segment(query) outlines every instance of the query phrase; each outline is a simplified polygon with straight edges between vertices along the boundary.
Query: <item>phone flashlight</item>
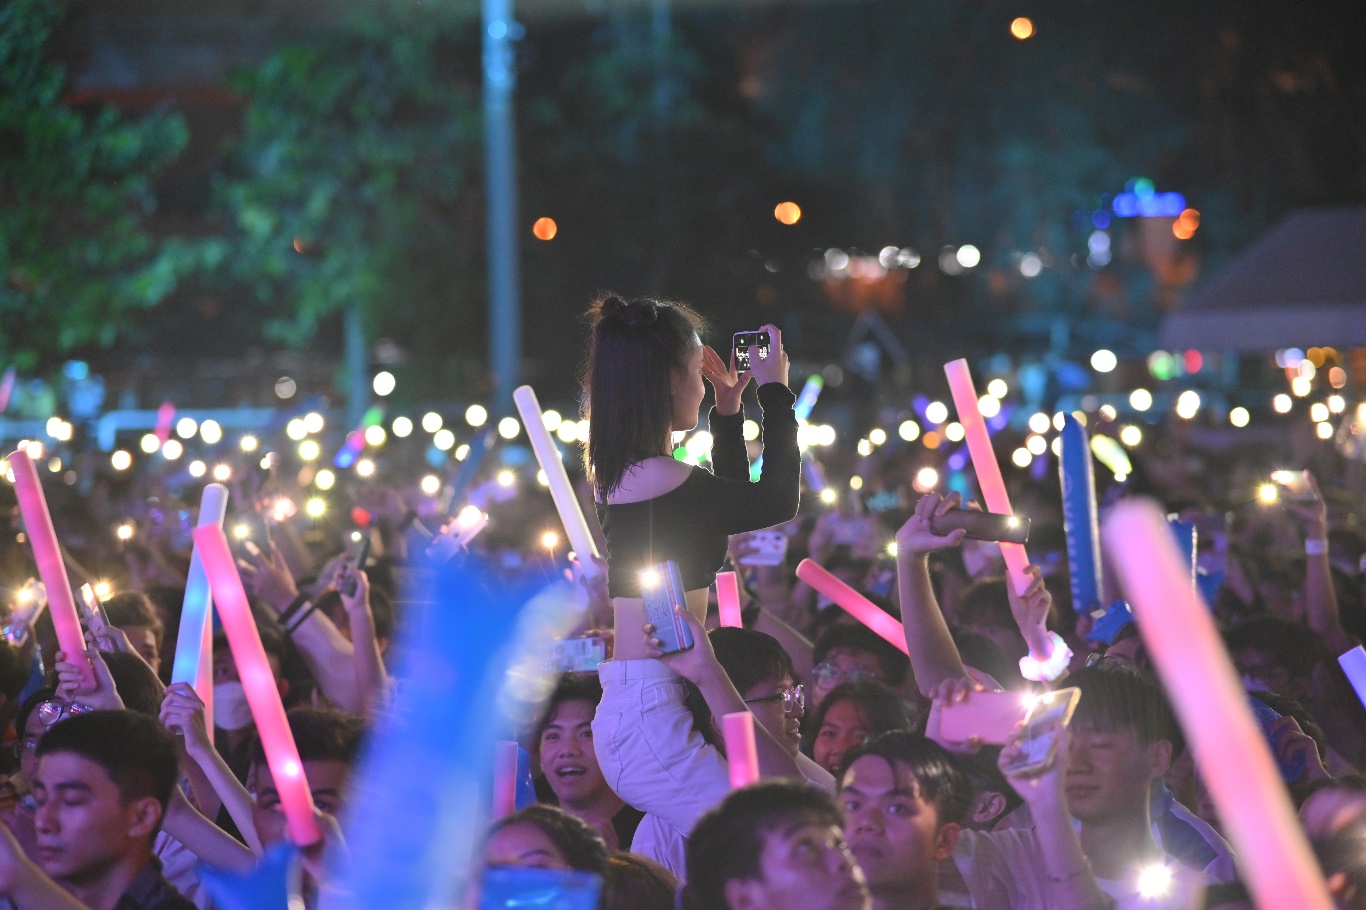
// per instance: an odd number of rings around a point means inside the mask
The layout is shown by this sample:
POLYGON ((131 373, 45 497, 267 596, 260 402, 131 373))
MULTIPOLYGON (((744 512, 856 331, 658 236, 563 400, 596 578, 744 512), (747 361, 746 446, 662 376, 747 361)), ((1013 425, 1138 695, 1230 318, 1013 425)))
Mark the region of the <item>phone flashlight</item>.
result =
POLYGON ((1276 485, 1271 483, 1265 483, 1258 486, 1257 497, 1261 503, 1270 505, 1276 503, 1279 497, 1278 491, 1276 485))
POLYGON ((1157 864, 1144 868, 1140 873, 1137 884, 1140 896, 1145 899, 1155 899, 1165 896, 1170 892, 1173 882, 1173 874, 1170 868, 1162 864, 1157 864))
POLYGON ((553 531, 546 531, 541 537, 541 543, 546 549, 553 550, 559 545, 559 537, 557 533, 553 531))
POLYGON ((660 577, 658 571, 654 569, 646 569, 641 571, 640 576, 640 583, 643 588, 652 588, 657 586, 660 582, 660 577))

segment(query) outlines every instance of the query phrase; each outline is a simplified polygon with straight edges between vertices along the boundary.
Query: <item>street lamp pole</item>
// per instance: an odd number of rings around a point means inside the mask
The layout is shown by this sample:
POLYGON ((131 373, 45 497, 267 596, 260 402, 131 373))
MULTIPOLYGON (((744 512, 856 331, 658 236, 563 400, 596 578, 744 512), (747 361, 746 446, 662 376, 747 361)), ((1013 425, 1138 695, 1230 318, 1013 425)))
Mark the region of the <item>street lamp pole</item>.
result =
POLYGON ((519 246, 517 228, 517 179, 515 126, 513 108, 516 78, 512 44, 521 28, 513 19, 512 0, 482 0, 482 39, 484 74, 483 97, 484 101, 490 351, 490 364, 495 384, 494 413, 508 411, 520 372, 520 309, 519 246))

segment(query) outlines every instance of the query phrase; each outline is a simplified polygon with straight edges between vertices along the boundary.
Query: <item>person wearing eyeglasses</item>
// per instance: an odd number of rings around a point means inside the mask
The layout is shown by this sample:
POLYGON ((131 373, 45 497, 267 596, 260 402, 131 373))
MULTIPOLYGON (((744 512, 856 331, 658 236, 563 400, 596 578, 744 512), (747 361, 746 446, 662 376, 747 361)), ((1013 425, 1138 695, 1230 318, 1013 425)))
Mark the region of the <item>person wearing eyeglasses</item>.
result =
MULTIPOLYGON (((775 638, 763 632, 739 628, 719 628, 706 635, 719 670, 728 677, 755 719, 757 728, 762 728, 788 752, 808 785, 834 793, 835 778, 798 750, 806 702, 805 688, 796 682, 791 656, 775 638)), ((686 835, 660 816, 647 813, 636 830, 630 851, 662 863, 682 881, 686 874, 686 835)), ((688 767, 703 769, 714 763, 724 769, 725 761, 718 722, 699 689, 686 698, 693 715, 693 725, 708 742, 688 767)), ((729 791, 728 778, 715 778, 702 771, 680 781, 680 786, 692 789, 699 802, 721 803, 729 791)))
POLYGON ((815 663, 811 673, 811 701, 813 709, 820 704, 831 691, 840 684, 872 680, 883 683, 896 691, 904 685, 909 674, 909 662, 905 655, 864 626, 840 622, 831 626, 819 636, 813 648, 812 658, 815 663))

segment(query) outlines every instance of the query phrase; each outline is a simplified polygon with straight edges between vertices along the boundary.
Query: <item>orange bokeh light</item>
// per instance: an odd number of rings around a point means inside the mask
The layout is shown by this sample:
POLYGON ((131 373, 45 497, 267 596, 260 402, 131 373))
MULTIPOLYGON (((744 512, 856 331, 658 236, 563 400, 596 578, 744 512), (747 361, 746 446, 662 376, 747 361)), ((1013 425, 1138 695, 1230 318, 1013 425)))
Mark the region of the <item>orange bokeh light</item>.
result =
POLYGON ((532 230, 535 237, 540 240, 545 241, 551 240, 557 235, 558 229, 557 223, 552 218, 546 217, 541 217, 534 222, 532 230))
POLYGON ((931 450, 938 449, 942 443, 942 439, 938 433, 933 431, 929 431, 924 434, 922 438, 923 444, 931 450))
POLYGON ((1020 40, 1026 40, 1034 35, 1035 29, 1032 20, 1026 17, 1018 17, 1011 22, 1010 27, 1011 34, 1016 38, 1020 40))
POLYGON ((1185 240, 1192 238, 1200 223, 1200 213, 1195 209, 1187 208, 1176 219, 1172 227, 1173 233, 1178 239, 1185 240))
POLYGON ((778 204, 774 210, 774 218, 784 225, 794 225, 799 222, 802 216, 802 210, 795 202, 786 201, 778 204))

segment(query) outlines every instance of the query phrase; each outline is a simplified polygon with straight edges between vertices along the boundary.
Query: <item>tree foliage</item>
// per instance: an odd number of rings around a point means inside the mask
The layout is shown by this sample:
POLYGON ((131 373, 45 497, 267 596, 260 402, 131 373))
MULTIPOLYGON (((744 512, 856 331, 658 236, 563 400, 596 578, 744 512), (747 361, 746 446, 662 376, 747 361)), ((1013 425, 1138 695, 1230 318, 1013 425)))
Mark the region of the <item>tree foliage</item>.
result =
POLYGON ((165 111, 134 121, 109 108, 76 109, 63 102, 68 76, 50 57, 51 42, 64 17, 64 6, 52 0, 12 0, 0 6, 0 212, 0 358, 25 370, 88 345, 110 346, 125 336, 141 312, 157 305, 171 293, 184 273, 201 262, 207 251, 200 245, 156 238, 149 232, 146 221, 156 206, 151 179, 178 156, 188 137, 182 117, 165 111))

